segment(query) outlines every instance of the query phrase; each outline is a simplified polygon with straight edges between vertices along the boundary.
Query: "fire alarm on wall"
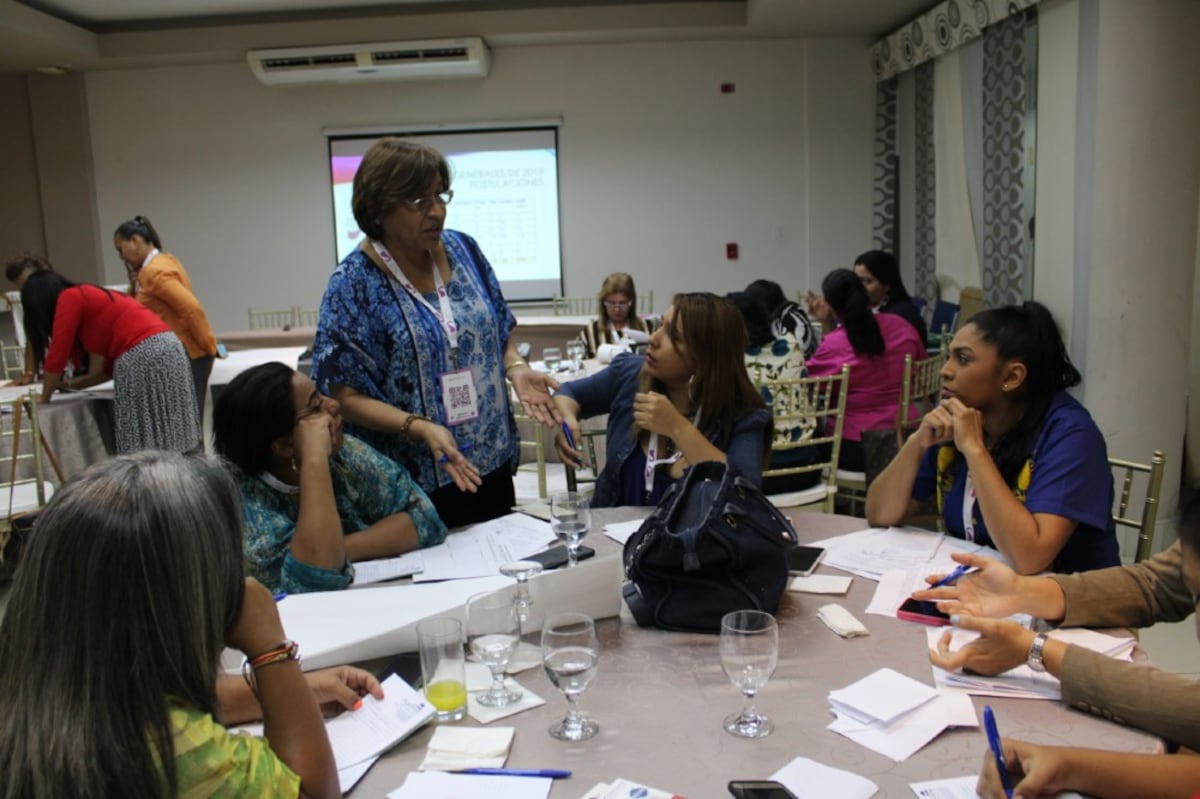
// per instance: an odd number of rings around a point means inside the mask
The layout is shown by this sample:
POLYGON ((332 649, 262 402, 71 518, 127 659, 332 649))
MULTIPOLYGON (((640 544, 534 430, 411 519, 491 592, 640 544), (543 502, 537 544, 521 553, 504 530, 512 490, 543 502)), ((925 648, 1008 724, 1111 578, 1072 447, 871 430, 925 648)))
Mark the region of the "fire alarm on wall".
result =
POLYGON ((736 89, 736 84, 729 82, 720 84, 720 92, 723 94, 730 94, 735 93, 736 89))
POLYGON ((738 243, 726 243, 726 256, 727 260, 738 260, 738 243))

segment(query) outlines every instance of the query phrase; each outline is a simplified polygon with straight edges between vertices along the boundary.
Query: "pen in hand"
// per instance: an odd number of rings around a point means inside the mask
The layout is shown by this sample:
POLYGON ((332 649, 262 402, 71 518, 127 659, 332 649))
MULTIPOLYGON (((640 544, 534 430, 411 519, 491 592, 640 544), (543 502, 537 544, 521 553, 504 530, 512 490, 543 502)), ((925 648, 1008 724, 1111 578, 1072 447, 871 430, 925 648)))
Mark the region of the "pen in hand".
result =
MULTIPOLYGON (((473 450, 473 444, 470 442, 466 442, 458 447, 458 451, 461 453, 469 452, 473 450)), ((448 454, 443 454, 439 459, 439 463, 443 464, 448 462, 450 458, 448 454)))
POLYGON ((965 575, 973 571, 974 567, 963 564, 958 566, 951 572, 929 587, 931 589, 948 586, 952 584, 965 575))
POLYGON ((983 720, 989 746, 994 758, 1005 795, 1009 799, 1013 797, 1013 789, 997 726, 991 706, 985 706, 983 712, 983 720))
POLYGON ((577 451, 577 447, 570 429, 568 423, 564 421, 561 426, 567 444, 572 451, 577 451))

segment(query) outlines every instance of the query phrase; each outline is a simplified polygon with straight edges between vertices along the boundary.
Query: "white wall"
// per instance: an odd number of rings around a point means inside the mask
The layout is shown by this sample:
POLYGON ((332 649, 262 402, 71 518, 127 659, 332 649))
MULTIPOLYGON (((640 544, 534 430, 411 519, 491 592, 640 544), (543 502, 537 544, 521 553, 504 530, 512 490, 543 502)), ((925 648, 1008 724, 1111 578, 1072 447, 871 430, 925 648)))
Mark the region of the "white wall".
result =
POLYGON ((1110 455, 1148 462, 1152 449, 1165 449, 1168 459, 1157 538, 1158 549, 1173 539, 1187 410, 1197 238, 1198 175, 1200 171, 1200 76, 1187 52, 1200 32, 1200 5, 1184 0, 1155 0, 1134 4, 1113 0, 1056 0, 1041 7, 1040 53, 1043 57, 1039 107, 1038 228, 1035 294, 1048 302, 1073 335, 1070 347, 1085 380, 1080 395, 1106 435, 1110 455))
MULTIPOLYGON (((215 65, 90 73, 87 78, 98 214, 104 237, 124 219, 146 213, 191 274, 216 329, 245 328, 245 308, 318 304, 334 259, 326 145, 323 127, 560 117, 560 185, 566 294, 592 294, 609 271, 630 271, 663 305, 675 290, 733 290, 760 276, 778 280, 789 293, 808 287, 811 264, 817 281, 831 262, 840 265, 870 243, 871 85, 868 43, 842 40, 763 40, 499 48, 488 79, 274 90, 258 85, 244 65, 215 65), (725 242, 739 243, 739 261, 725 261, 725 242), (737 84, 733 95, 718 92, 725 81, 737 84)), ((119 281, 124 274, 114 252, 103 247, 106 278, 119 281)))

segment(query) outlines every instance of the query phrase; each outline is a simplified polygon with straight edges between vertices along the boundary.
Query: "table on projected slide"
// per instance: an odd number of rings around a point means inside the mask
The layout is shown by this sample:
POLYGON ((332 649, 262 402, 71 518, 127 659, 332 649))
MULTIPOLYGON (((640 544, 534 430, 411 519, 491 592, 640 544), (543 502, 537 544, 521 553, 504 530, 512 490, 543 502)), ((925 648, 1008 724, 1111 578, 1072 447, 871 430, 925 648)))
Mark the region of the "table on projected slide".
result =
MULTIPOLYGON (((519 673, 516 680, 546 700, 545 705, 496 722, 517 728, 508 767, 569 769, 575 776, 554 782, 552 799, 576 799, 595 783, 624 777, 692 799, 724 798, 729 779, 765 778, 799 755, 863 775, 879 785, 878 797, 911 797, 910 782, 977 773, 987 746, 982 728, 948 730, 900 764, 824 728, 832 720, 826 694, 886 666, 928 684, 931 679, 923 626, 863 613, 876 584, 858 577, 845 597, 788 593, 779 611, 780 629, 779 667, 759 698, 758 707, 777 723, 773 735, 753 742, 734 738, 722 730, 722 718, 740 707, 741 697, 721 671, 717 636, 663 632, 638 628, 623 607, 621 616, 597 622, 601 651, 598 680, 582 694, 581 708, 600 723, 600 735, 584 743, 568 744, 551 739, 546 728, 565 713, 565 700, 539 669, 519 673), (845 605, 870 629, 870 636, 845 641, 818 622, 815 611, 827 603, 845 605)), ((992 704, 1004 735, 1042 743, 1145 752, 1162 751, 1158 738, 1067 708, 1062 702, 975 697, 976 711, 992 704)), ((420 764, 433 729, 432 724, 391 750, 366 776, 351 796, 382 796, 402 784, 407 773, 420 764)), ((864 519, 798 512, 791 514, 802 542, 865 528, 864 519)), ((632 518, 632 509, 594 510, 593 527, 586 542, 601 556, 618 552, 620 547, 601 533, 605 521, 632 518)), ((823 565, 818 571, 841 574, 823 565)))

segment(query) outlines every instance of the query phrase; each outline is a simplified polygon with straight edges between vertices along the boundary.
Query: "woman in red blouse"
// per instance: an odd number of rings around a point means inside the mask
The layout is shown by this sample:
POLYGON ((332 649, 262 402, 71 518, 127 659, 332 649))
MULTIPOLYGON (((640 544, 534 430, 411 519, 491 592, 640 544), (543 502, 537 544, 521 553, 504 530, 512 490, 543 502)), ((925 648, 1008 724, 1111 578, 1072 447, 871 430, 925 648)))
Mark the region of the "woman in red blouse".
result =
POLYGON ((32 274, 21 290, 26 336, 33 349, 35 361, 44 368, 42 402, 48 402, 56 390, 84 388, 113 378, 117 453, 148 449, 198 451, 201 446, 201 431, 189 360, 178 338, 158 316, 133 298, 90 284, 75 284, 53 271, 32 274), (79 367, 86 362, 89 368, 82 375, 79 367))

